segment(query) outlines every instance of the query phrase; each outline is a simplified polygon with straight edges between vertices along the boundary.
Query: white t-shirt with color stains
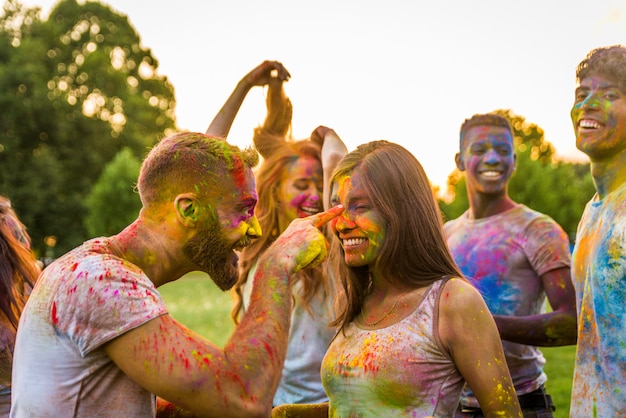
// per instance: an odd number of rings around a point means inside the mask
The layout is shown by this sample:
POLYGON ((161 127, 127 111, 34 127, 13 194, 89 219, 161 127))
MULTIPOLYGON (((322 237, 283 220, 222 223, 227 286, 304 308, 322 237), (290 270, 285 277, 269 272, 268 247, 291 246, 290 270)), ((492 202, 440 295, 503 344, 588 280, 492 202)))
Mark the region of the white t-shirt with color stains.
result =
POLYGON ((47 417, 70 416, 93 417, 155 417, 155 397, 126 376, 104 352, 102 346, 113 339, 167 312, 164 302, 151 281, 138 267, 111 254, 104 238, 95 238, 73 250, 45 269, 37 282, 21 316, 15 349, 13 372, 12 417, 47 417))

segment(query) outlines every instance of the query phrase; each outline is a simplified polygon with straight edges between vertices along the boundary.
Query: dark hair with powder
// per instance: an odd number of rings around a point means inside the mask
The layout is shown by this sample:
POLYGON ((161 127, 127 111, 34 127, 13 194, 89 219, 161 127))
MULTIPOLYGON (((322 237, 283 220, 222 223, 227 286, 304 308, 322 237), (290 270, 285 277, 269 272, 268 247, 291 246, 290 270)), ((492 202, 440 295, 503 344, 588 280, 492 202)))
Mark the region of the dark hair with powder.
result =
POLYGON ((585 78, 595 75, 604 77, 616 83, 620 91, 626 94, 626 47, 621 45, 614 45, 612 46, 602 47, 594 49, 588 53, 586 57, 578 64, 576 71, 576 80, 578 84, 585 78))
POLYGON ((479 126, 492 126, 506 128, 514 138, 514 136, 512 128, 508 119, 503 116, 493 113, 488 113, 486 114, 476 114, 471 117, 466 119, 462 124, 460 130, 459 147, 462 151, 464 138, 468 131, 472 128, 479 126))
POLYGON ((219 184, 220 175, 240 169, 245 169, 255 167, 259 160, 258 154, 253 148, 240 149, 236 146, 228 143, 222 139, 200 133, 184 132, 165 138, 155 145, 143 161, 137 185, 142 204, 147 207, 153 204, 166 202, 178 194, 196 190, 213 192, 219 184))

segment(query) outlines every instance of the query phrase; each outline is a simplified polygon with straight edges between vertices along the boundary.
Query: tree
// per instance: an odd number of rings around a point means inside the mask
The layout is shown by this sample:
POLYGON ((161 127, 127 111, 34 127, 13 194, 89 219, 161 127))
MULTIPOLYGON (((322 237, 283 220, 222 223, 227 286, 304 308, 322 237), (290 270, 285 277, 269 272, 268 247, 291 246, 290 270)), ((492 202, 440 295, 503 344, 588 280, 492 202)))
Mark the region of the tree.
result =
POLYGON ((75 0, 62 0, 55 6, 47 20, 40 20, 38 8, 27 9, 16 0, 7 0, 0 19, 0 190, 10 198, 27 226, 33 240, 33 248, 41 254, 44 248, 43 238, 52 235, 57 237, 57 252, 63 252, 79 244, 88 237, 83 221, 86 215, 85 199, 107 163, 125 146, 135 157, 142 158, 148 148, 161 138, 176 129, 174 89, 166 78, 157 74, 158 63, 149 49, 142 46, 140 38, 126 17, 99 3, 78 4, 75 0))
MULTIPOLYGON (((573 240, 580 218, 586 204, 595 193, 589 165, 556 160, 554 156, 554 147, 544 139, 544 132, 538 125, 526 121, 524 117, 515 114, 510 110, 496 110, 495 112, 507 118, 513 127, 515 151, 517 155, 517 166, 508 186, 509 195, 514 200, 550 216, 563 227, 573 240)), ((446 195, 439 203, 445 219, 453 219, 461 215, 469 206, 464 175, 456 169, 448 178, 448 189, 446 195)))
POLYGON ((132 190, 137 179, 141 165, 141 161, 135 157, 130 149, 125 146, 105 168, 86 199, 86 205, 88 213, 85 219, 85 227, 91 237, 112 235, 120 232, 125 227, 135 220, 141 207, 141 202, 137 193, 132 190))

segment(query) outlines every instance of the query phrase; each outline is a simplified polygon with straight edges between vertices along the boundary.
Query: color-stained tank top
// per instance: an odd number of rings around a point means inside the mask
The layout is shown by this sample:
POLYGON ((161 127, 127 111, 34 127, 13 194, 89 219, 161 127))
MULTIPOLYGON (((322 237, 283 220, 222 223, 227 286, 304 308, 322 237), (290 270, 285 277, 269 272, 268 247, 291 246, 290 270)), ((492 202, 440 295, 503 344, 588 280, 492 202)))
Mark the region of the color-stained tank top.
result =
POLYGON ((425 296, 414 312, 400 321, 386 328, 373 330, 361 329, 353 322, 333 341, 322 362, 322 381, 329 400, 330 417, 428 417, 452 417, 458 405, 464 381, 452 359, 441 343, 438 331, 438 315, 440 294, 448 279, 442 279, 432 284, 425 296))

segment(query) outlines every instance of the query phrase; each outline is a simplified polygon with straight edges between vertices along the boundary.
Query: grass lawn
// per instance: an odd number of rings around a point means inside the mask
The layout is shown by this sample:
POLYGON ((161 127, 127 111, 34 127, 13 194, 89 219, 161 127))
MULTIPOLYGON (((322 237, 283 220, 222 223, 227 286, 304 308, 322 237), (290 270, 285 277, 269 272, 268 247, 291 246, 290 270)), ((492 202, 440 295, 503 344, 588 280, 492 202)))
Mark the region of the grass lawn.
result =
MULTIPOLYGON (((223 292, 213 283, 207 275, 200 273, 191 273, 175 282, 166 284, 159 289, 171 314, 178 320, 199 334, 204 336, 214 343, 222 347, 230 336, 234 328, 234 324, 229 316, 233 303, 229 292, 223 292)), ((547 360, 545 370, 548 376, 547 389, 553 398, 556 406, 555 418, 568 418, 575 349, 575 345, 566 347, 540 348, 547 360)))
POLYGON ((230 317, 230 313, 233 303, 229 292, 224 292, 213 283, 208 275, 198 272, 193 272, 174 282, 169 283, 159 288, 159 292, 161 293, 170 312, 173 317, 194 331, 221 347, 226 343, 234 328, 234 323, 230 317))
POLYGON ((540 348, 546 359, 545 371, 548 376, 548 380, 546 384, 547 391, 551 394, 556 407, 555 418, 569 418, 569 408, 574 364, 575 352, 575 346, 566 346, 564 347, 544 347, 540 348))

